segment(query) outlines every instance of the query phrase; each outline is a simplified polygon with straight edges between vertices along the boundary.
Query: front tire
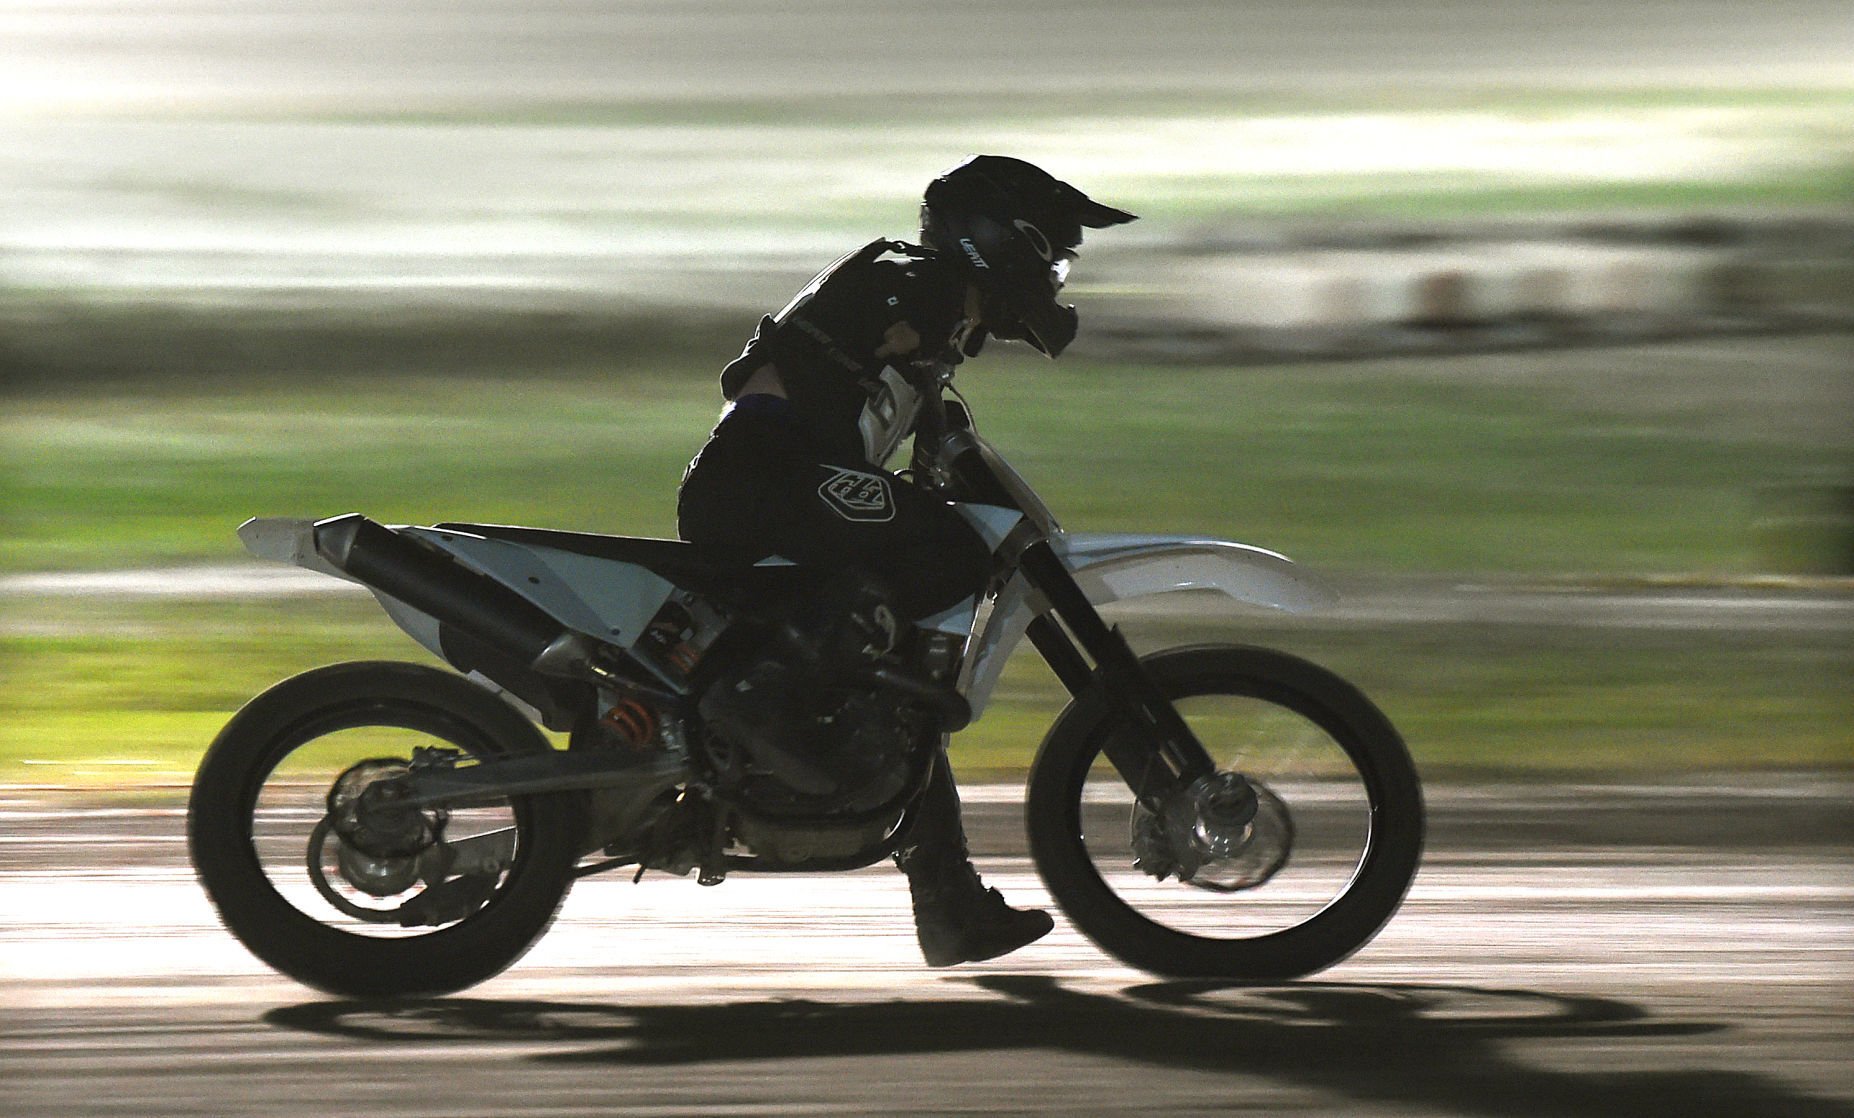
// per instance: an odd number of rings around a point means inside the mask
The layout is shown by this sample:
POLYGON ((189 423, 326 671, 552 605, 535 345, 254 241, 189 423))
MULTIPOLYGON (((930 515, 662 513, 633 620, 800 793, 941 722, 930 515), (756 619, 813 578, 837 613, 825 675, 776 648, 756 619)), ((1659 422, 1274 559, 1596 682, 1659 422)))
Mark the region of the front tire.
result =
POLYGON ((1385 716, 1348 682, 1310 662, 1273 650, 1234 646, 1202 646, 1169 650, 1141 658, 1157 687, 1177 706, 1223 772, 1239 772, 1258 788, 1272 830, 1265 836, 1261 814, 1250 839, 1278 845, 1246 866, 1237 855, 1224 881, 1216 880, 1216 864, 1201 870, 1197 884, 1158 879, 1134 865, 1142 813, 1126 783, 1103 756, 1103 744, 1128 728, 1107 696, 1096 690, 1074 701, 1053 726, 1033 763, 1026 802, 1031 854, 1050 892, 1078 929, 1122 962, 1162 976, 1260 983, 1297 978, 1334 965, 1367 943, 1396 911, 1415 873, 1423 840, 1423 807, 1417 774, 1402 740, 1385 716))
POLYGON ((569 794, 519 796, 454 812, 441 829, 456 838, 492 836, 514 853, 477 877, 488 897, 458 904, 456 916, 403 928, 390 914, 435 885, 404 873, 401 879, 354 889, 327 857, 361 858, 321 825, 328 790, 338 775, 374 757, 409 758, 416 746, 450 747, 477 759, 550 748, 535 726, 499 697, 455 674, 411 663, 368 662, 328 666, 285 680, 247 703, 218 735, 201 762, 189 804, 188 831, 192 864, 225 925, 254 954, 279 971, 319 990, 355 997, 430 995, 455 991, 488 979, 515 962, 547 928, 573 880, 580 804, 569 794))

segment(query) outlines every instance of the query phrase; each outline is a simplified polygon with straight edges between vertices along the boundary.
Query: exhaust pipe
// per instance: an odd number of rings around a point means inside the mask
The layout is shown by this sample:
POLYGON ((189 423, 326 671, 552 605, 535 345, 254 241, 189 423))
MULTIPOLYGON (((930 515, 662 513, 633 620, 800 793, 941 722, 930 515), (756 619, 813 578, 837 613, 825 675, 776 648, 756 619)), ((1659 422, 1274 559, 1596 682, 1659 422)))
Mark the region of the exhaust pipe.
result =
POLYGON ((329 563, 367 585, 541 670, 543 655, 553 650, 549 665, 559 661, 563 643, 578 644, 572 632, 533 603, 504 586, 414 542, 355 512, 317 522, 312 529, 316 551, 329 563))

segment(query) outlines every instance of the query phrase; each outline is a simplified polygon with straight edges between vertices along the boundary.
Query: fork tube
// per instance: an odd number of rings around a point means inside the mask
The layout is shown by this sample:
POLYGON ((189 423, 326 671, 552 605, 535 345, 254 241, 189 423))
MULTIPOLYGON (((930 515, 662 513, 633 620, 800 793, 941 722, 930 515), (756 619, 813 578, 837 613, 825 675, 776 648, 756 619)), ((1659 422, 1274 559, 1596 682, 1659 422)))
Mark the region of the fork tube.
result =
POLYGON ((1072 696, 1079 697, 1094 684, 1093 670, 1055 619, 1046 615, 1034 617, 1027 627, 1026 634, 1034 646, 1072 696))
MULTIPOLYGON (((1022 552, 1018 565, 1033 586, 1043 593, 1076 642, 1070 643, 1047 617, 1037 619, 1030 631, 1033 641, 1071 692, 1082 663, 1076 644, 1092 658, 1096 666, 1088 681, 1100 683, 1120 699, 1128 714, 1156 739, 1159 754, 1179 781, 1186 784, 1217 770, 1212 758, 1170 701, 1158 690, 1119 631, 1106 624, 1047 541, 1036 541, 1022 552), (1053 657, 1044 644, 1060 645, 1053 657)), ((1138 792, 1146 781, 1129 770, 1137 767, 1117 758, 1110 758, 1138 792)))
MULTIPOLYGON (((1115 736, 1103 743, 1102 751, 1135 796, 1156 812, 1177 780, 1158 753, 1141 742, 1128 742, 1115 736)), ((1096 684, 1095 672, 1054 617, 1042 614, 1030 622, 1026 634, 1072 696, 1079 698, 1096 684)))

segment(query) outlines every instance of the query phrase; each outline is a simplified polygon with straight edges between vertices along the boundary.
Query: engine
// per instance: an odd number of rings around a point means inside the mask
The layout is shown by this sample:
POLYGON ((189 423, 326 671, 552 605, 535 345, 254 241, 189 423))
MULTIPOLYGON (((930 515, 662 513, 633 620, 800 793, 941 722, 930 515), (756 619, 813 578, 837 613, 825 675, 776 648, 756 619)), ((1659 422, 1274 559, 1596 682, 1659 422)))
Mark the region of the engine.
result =
POLYGON ((832 689, 821 697, 809 725, 813 734, 811 753, 840 777, 837 791, 823 796, 796 792, 773 775, 747 766, 739 753, 717 741, 711 744, 727 753, 726 764, 717 765, 718 771, 739 773, 732 829, 735 840, 763 859, 786 864, 853 856, 882 842, 899 823, 917 775, 922 771, 937 736, 929 717, 902 697, 867 688, 832 689))
POLYGON ((718 771, 738 773, 740 798, 758 812, 777 817, 807 817, 863 813, 877 809, 898 797, 908 786, 920 758, 922 741, 932 730, 924 713, 898 696, 867 688, 831 689, 820 696, 806 725, 810 738, 805 752, 838 777, 838 789, 822 796, 795 791, 771 773, 757 770, 738 753, 719 741, 710 744, 726 753, 718 771))

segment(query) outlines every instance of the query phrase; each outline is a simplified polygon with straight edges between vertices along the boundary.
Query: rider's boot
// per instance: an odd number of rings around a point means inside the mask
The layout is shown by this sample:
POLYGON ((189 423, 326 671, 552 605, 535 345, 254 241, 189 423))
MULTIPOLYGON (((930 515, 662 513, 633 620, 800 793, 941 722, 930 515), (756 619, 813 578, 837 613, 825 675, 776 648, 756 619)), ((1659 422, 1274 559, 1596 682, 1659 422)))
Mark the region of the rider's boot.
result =
POLYGON ((1009 906, 996 888, 986 888, 970 861, 962 861, 955 867, 935 873, 912 872, 904 861, 903 868, 909 878, 918 940, 925 962, 932 967, 942 967, 994 958, 1012 952, 1046 935, 1054 927, 1051 916, 1041 909, 1015 909, 1009 906))
POLYGON ((995 888, 985 888, 969 859, 956 785, 943 755, 935 759, 935 769, 924 792, 909 834, 909 845, 899 852, 895 860, 909 880, 918 939, 926 962, 935 968, 999 957, 1035 941, 1052 930, 1053 920, 1047 912, 1036 909, 1012 909, 995 888))

